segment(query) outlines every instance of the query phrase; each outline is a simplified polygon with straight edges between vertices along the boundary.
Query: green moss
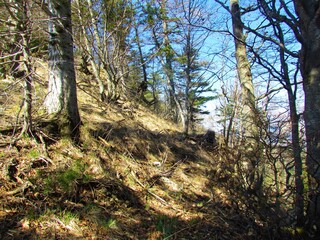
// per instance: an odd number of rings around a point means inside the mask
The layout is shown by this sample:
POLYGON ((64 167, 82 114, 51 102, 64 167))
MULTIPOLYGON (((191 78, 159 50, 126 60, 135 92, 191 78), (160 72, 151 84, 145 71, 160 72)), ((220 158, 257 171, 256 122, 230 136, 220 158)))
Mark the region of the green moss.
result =
POLYGON ((76 161, 74 161, 72 165, 67 169, 45 178, 44 183, 45 186, 44 191, 45 194, 48 195, 52 192, 56 191, 58 187, 59 188, 63 191, 65 192, 72 193, 78 183, 81 181, 81 183, 86 183, 92 180, 92 176, 88 174, 86 174, 87 167, 84 163, 79 160, 76 161))
POLYGON ((31 158, 36 158, 40 157, 41 154, 40 153, 37 149, 31 149, 28 154, 28 157, 31 158))

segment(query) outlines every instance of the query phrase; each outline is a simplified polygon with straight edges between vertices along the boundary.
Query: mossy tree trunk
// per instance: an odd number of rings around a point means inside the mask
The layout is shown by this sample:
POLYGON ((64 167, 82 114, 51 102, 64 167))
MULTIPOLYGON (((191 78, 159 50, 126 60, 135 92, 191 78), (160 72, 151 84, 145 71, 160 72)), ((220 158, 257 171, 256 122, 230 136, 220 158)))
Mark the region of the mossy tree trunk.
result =
POLYGON ((73 44, 71 13, 71 0, 51 0, 49 3, 49 9, 51 13, 49 24, 49 61, 48 65, 49 77, 48 94, 46 98, 45 105, 48 113, 56 116, 59 120, 62 135, 70 137, 75 141, 79 141, 80 127, 80 117, 78 109, 77 97, 76 80, 74 65, 73 44))

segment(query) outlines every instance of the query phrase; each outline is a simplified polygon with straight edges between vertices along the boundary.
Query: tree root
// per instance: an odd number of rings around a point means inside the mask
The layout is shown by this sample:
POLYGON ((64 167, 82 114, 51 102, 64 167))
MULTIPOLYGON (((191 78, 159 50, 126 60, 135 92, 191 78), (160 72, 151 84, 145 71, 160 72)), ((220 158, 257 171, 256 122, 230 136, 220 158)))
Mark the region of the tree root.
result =
POLYGON ((10 191, 4 193, 2 196, 9 196, 17 194, 25 191, 28 187, 32 186, 32 183, 29 181, 24 182, 21 186, 20 186, 10 191))

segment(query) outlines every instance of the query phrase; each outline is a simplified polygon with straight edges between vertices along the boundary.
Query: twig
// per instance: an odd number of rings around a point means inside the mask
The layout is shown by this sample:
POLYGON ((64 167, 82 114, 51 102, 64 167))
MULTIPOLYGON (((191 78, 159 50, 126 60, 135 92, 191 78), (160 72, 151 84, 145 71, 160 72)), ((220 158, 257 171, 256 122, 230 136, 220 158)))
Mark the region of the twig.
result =
POLYGON ((131 173, 131 174, 136 182, 144 189, 150 194, 157 199, 166 205, 170 205, 165 200, 152 192, 143 185, 137 178, 133 172, 132 170, 131 173))
POLYGON ((190 226, 186 227, 175 232, 168 236, 162 239, 165 240, 169 239, 179 233, 191 228, 193 226, 190 226))
POLYGON ((180 212, 184 212, 181 210, 176 208, 171 205, 165 200, 159 196, 152 192, 146 187, 145 188, 144 184, 139 181, 135 175, 136 174, 132 171, 131 170, 131 174, 136 182, 145 190, 151 195, 158 200, 163 204, 170 207, 175 210, 180 212))
MULTIPOLYGON (((38 135, 37 133, 38 138, 39 136, 40 141, 42 144, 43 151, 45 155, 46 158, 50 160, 48 160, 52 165, 53 163, 53 162, 50 158, 47 147, 47 145, 43 137, 44 134, 41 130, 38 135)), ((41 160, 45 160, 45 161, 47 160, 43 159, 41 160)))

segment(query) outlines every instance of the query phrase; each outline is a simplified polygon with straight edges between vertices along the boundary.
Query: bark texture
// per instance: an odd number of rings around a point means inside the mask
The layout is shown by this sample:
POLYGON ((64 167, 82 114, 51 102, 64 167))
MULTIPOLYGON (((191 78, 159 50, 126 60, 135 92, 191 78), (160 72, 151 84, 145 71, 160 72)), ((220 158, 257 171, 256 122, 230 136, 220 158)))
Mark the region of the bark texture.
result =
POLYGON ((261 186, 261 181, 262 179, 259 174, 258 167, 260 157, 259 140, 259 131, 258 127, 259 115, 257 109, 256 109, 254 89, 250 64, 247 56, 246 41, 245 36, 243 33, 243 25, 241 19, 240 9, 238 0, 230 0, 232 19, 233 32, 234 36, 237 67, 239 81, 241 86, 242 108, 242 117, 241 121, 243 129, 243 138, 245 149, 246 160, 248 161, 248 181, 249 189, 254 190, 258 190, 261 186))
POLYGON ((307 157, 306 161, 309 178, 309 200, 307 212, 308 224, 311 229, 320 233, 320 127, 320 60, 319 56, 320 52, 320 0, 312 0, 304 1, 294 0, 296 11, 299 17, 299 25, 302 37, 301 41, 302 47, 300 53, 300 62, 301 72, 303 79, 303 84, 305 95, 305 109, 304 116, 306 131, 307 153, 307 157))
POLYGON ((71 0, 52 0, 48 2, 51 13, 49 24, 49 61, 48 65, 49 75, 49 84, 48 89, 49 91, 45 103, 46 108, 48 113, 56 115, 60 121, 61 133, 64 135, 72 137, 76 141, 79 137, 79 131, 80 119, 77 102, 76 78, 74 66, 73 43, 72 33, 71 10, 71 0))

